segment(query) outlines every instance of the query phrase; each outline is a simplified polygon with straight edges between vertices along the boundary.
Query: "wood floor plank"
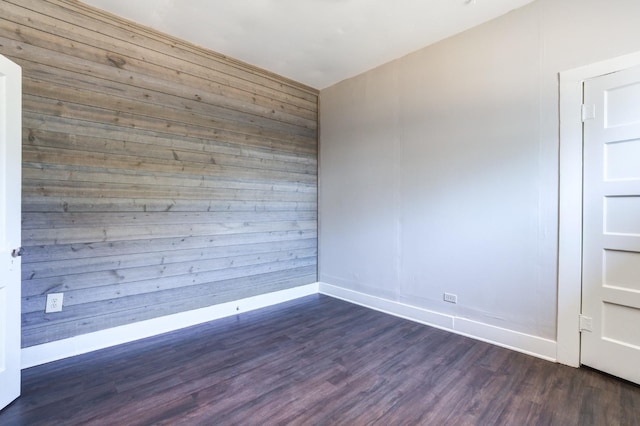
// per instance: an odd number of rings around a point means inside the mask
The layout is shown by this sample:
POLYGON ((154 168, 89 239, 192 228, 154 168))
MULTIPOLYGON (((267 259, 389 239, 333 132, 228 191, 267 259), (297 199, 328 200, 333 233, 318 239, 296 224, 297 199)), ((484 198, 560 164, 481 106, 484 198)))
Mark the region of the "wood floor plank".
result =
POLYGON ((587 368, 574 369, 391 316, 318 294, 268 308, 24 370, 22 396, 0 413, 1 425, 152 425, 233 424, 252 425, 293 424, 336 425, 635 425, 640 424, 640 387, 587 368))

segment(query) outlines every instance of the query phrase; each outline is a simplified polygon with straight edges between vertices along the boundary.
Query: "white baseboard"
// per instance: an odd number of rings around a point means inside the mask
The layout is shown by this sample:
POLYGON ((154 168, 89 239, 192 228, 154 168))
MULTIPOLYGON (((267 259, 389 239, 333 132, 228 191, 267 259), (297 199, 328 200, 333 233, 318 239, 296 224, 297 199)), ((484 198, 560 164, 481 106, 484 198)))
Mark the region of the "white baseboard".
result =
POLYGON ((199 324, 221 318, 270 306, 298 298, 318 293, 318 283, 307 285, 265 294, 194 310, 179 313, 94 332, 21 349, 22 360, 21 365, 23 369, 117 345, 199 324))
POLYGON ((551 340, 451 315, 441 313, 366 294, 320 282, 319 287, 319 293, 340 299, 399 317, 438 328, 475 339, 551 361, 556 363, 556 342, 551 340))
POLYGON ((147 320, 21 349, 21 365, 23 369, 113 346, 134 341, 210 321, 270 306, 298 298, 319 293, 399 317, 462 335, 551 361, 556 361, 556 342, 538 337, 455 316, 449 315, 354 291, 324 283, 316 283, 220 304, 208 307, 147 320))

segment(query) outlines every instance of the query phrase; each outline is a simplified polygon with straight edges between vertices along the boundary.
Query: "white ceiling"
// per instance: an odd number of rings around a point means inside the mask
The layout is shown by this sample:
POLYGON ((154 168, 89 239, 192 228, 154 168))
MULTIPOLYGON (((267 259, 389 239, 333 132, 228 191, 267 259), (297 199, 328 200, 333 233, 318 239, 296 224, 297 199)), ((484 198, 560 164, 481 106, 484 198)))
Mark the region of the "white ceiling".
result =
POLYGON ((318 89, 324 88, 501 15, 529 3, 534 0, 82 0, 88 4, 218 52, 290 78, 318 89))

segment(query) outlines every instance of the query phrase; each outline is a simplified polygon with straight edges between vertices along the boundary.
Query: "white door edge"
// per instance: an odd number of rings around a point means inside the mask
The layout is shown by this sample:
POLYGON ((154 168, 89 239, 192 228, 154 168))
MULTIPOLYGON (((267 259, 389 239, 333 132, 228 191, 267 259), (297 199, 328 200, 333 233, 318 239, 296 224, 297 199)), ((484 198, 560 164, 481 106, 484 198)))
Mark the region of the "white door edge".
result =
POLYGON ((20 395, 20 291, 20 258, 11 256, 12 250, 17 249, 21 243, 20 217, 21 179, 21 134, 22 130, 21 119, 22 115, 21 68, 0 54, 1 87, 0 92, 0 287, 0 410, 20 395))
POLYGON ((582 116, 583 82, 592 78, 640 65, 640 51, 623 56, 565 71, 559 73, 560 93, 559 115, 560 119, 559 228, 557 326, 557 362, 576 367, 580 366, 580 347, 579 316, 581 312, 582 272, 582 116))

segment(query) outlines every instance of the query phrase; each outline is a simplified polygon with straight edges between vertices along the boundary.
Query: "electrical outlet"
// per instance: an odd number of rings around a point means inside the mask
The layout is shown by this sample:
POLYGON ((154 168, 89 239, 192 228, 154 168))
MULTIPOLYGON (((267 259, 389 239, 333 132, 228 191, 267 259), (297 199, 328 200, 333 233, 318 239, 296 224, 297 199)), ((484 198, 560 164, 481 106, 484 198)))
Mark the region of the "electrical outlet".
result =
POLYGON ((63 293, 51 293, 47 295, 45 313, 59 312, 62 311, 63 301, 63 293))
POLYGON ((444 301, 447 302, 455 304, 457 303, 457 295, 449 293, 444 293, 443 298, 444 301))

